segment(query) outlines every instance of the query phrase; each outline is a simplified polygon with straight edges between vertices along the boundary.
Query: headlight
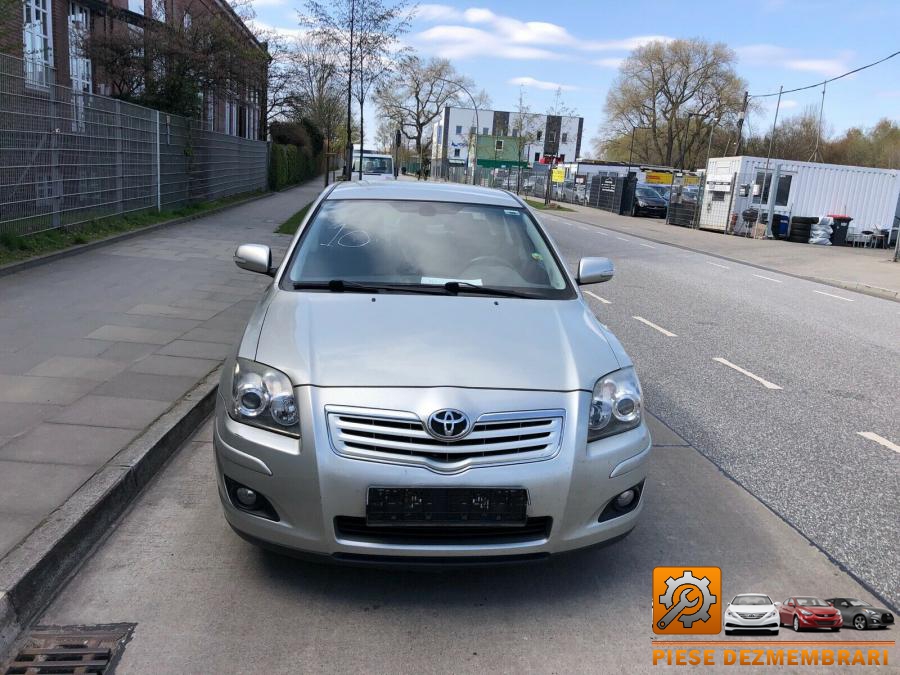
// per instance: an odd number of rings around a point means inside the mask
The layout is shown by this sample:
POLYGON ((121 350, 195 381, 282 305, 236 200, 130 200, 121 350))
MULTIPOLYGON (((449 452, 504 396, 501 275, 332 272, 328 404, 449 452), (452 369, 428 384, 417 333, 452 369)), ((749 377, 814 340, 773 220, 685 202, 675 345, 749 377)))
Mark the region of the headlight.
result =
POLYGON ((772 618, 776 615, 777 611, 777 610, 772 609, 774 610, 770 610, 765 616, 764 619, 772 618))
POLYGON ((647 205, 644 201, 639 199, 638 201, 638 205, 641 207, 645 207, 647 205))
POLYGON ((612 373, 598 380, 594 387, 588 422, 588 442, 636 428, 640 424, 642 415, 641 405, 641 391, 640 384, 633 368, 629 367, 612 373))
POLYGON ((874 616, 878 616, 879 614, 879 612, 870 609, 866 609, 863 611, 868 614, 874 616))
POLYGON ((283 373, 266 365, 238 357, 234 367, 229 415, 236 421, 296 437, 299 437, 299 412, 290 379, 283 373))
POLYGON ((811 616, 814 614, 813 613, 807 610, 802 609, 798 611, 803 615, 806 616, 811 616))

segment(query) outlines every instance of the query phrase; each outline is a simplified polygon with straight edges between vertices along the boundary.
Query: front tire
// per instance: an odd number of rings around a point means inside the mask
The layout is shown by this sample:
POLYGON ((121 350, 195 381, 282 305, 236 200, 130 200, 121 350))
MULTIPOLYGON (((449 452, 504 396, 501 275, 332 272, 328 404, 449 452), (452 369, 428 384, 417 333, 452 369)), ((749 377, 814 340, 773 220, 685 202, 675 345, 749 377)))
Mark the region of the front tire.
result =
POLYGON ((867 621, 864 616, 860 615, 856 615, 853 620, 853 625, 856 630, 865 630, 867 627, 867 621))
POLYGON ((793 618, 792 626, 794 631, 799 633, 801 630, 798 617, 795 615, 793 618))

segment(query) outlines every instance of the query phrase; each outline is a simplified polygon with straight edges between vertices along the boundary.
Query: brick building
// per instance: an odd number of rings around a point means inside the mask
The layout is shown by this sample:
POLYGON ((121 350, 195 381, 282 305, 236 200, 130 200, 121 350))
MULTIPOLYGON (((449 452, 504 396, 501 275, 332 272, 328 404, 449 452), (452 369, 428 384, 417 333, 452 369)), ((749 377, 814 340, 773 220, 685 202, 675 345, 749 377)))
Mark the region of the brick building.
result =
MULTIPOLYGON (((260 50, 261 56, 267 57, 267 45, 258 41, 225 0, 22 0, 22 12, 6 11, 0 18, 0 50, 24 60, 26 81, 36 89, 47 88, 53 83, 85 94, 116 95, 115 86, 105 81, 103 74, 79 49, 80 35, 106 33, 125 27, 139 31, 150 21, 180 22, 186 27, 204 12, 222 17, 238 39, 245 41, 248 48, 260 50)), ((214 91, 204 92, 201 109, 204 125, 210 130, 246 138, 265 139, 266 73, 262 68, 257 76, 251 77, 227 97, 214 91)))

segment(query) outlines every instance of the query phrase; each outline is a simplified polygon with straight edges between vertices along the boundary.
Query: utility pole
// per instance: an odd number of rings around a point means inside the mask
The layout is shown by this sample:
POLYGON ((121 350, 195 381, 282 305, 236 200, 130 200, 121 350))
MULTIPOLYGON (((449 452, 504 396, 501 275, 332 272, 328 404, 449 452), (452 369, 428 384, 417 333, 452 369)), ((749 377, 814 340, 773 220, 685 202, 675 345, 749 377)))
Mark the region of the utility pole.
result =
POLYGON ((739 116, 737 124, 737 138, 735 155, 740 157, 742 149, 742 129, 745 118, 746 117, 749 103, 749 92, 745 90, 742 109, 739 116))
POLYGON ((348 159, 344 172, 346 180, 351 181, 353 155, 352 132, 352 92, 353 70, 353 49, 355 25, 355 0, 351 0, 350 40, 349 43, 349 65, 347 89, 347 110, 346 133, 346 140, 347 148, 346 155, 348 159))

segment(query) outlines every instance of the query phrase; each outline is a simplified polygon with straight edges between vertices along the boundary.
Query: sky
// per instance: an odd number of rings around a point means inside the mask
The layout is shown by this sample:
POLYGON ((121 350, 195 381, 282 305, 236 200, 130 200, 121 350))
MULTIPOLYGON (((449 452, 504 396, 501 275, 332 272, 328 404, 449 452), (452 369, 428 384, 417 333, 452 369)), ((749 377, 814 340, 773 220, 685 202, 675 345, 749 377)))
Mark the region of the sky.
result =
MULTIPOLYGON (((751 96, 813 84, 884 57, 900 49, 900 0, 816 1, 812 0, 678 1, 568 0, 562 3, 532 0, 496 1, 420 3, 412 27, 402 40, 425 56, 444 57, 490 95, 494 110, 513 110, 523 86, 532 111, 545 112, 561 86, 566 105, 585 118, 584 144, 589 147, 604 121, 603 106, 619 65, 631 50, 651 40, 697 37, 727 44, 737 55, 736 73, 747 81, 751 96)), ((828 85, 825 100, 826 131, 837 134, 852 126, 872 127, 880 118, 900 119, 900 56, 880 65, 828 85)), ((253 0, 258 23, 297 35, 297 11, 303 9, 303 0, 253 0)), ((821 105, 822 87, 783 96, 779 118, 796 114, 808 106, 821 105)), ((750 119, 750 130, 755 133, 772 125, 776 97, 760 99, 761 111, 750 119)))

